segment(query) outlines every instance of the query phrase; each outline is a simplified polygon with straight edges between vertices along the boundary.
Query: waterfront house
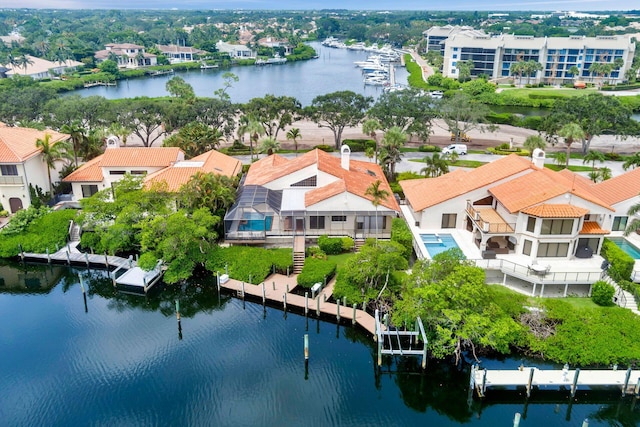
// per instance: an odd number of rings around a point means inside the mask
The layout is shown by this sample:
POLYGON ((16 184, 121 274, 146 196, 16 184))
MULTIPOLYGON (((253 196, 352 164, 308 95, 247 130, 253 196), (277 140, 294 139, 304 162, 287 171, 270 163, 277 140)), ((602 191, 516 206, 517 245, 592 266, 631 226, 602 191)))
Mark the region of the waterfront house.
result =
POLYGON ((340 158, 316 149, 296 158, 290 159, 274 154, 253 163, 241 184, 236 202, 225 217, 225 238, 228 242, 247 243, 290 243, 293 236, 300 236, 306 239, 314 239, 321 235, 348 236, 357 240, 371 237, 390 238, 391 220, 399 214, 399 206, 380 167, 374 163, 351 160, 349 147, 343 144, 340 158), (380 180, 380 189, 386 190, 389 194, 376 209, 372 203, 373 198, 366 193, 368 187, 380 180))
POLYGON ((18 75, 31 77, 35 80, 54 77, 63 74, 68 71, 72 71, 83 64, 77 61, 69 59, 63 62, 53 62, 45 59, 27 55, 28 63, 23 66, 6 64, 7 69, 3 74, 7 77, 18 75))
POLYGON ((199 57, 208 53, 202 50, 187 46, 169 45, 156 45, 160 51, 172 64, 177 63, 196 61, 198 57, 199 57))
POLYGON ((556 172, 544 167, 545 152, 536 149, 532 161, 513 154, 469 171, 458 169, 439 177, 404 181, 400 183, 404 191, 412 225, 424 229, 439 230, 456 229, 469 231, 471 241, 485 257, 493 257, 497 254, 515 254, 533 259, 546 258, 562 259, 589 258, 594 254, 599 254, 604 237, 613 231, 621 232, 626 224, 628 207, 639 200, 640 186, 640 170, 632 171, 596 185, 584 177, 567 170, 556 172))
POLYGON ((109 59, 116 61, 119 67, 122 68, 134 69, 136 68, 157 65, 157 56, 146 52, 144 46, 130 43, 117 44, 115 43, 105 44, 105 49, 96 52, 94 56, 97 62, 99 63, 109 59))
POLYGON ((89 161, 67 176, 63 181, 71 184, 74 199, 78 200, 91 196, 101 190, 111 187, 113 183, 119 181, 126 174, 146 176, 167 168, 176 163, 184 160, 184 153, 179 148, 171 147, 116 147, 106 149, 105 153, 89 161))
POLYGON ((289 55, 293 53, 293 48, 290 44, 287 39, 277 39, 270 37, 266 37, 258 40, 258 44, 261 46, 272 48, 279 50, 282 50, 284 55, 289 55))
POLYGON ((220 53, 221 52, 228 53, 232 59, 252 59, 257 57, 257 52, 244 45, 240 44, 232 44, 221 41, 216 42, 216 47, 220 53))
MULTIPOLYGON (((3 210, 14 213, 23 208, 28 208, 31 204, 30 186, 35 189, 39 187, 42 191, 47 192, 49 188, 47 166, 43 161, 41 150, 36 145, 37 139, 44 139, 46 134, 50 134, 50 143, 54 144, 70 139, 69 135, 49 130, 42 131, 30 128, 10 127, 0 123, 0 200, 3 210)), ((52 170, 51 176, 54 180, 58 173, 52 170)))

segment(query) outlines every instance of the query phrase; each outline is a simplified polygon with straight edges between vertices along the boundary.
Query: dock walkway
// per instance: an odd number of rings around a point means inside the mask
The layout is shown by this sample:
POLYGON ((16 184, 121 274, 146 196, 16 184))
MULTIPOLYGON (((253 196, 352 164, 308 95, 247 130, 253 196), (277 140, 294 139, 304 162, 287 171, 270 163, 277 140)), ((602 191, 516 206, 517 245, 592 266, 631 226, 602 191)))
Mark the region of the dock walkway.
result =
POLYGON ((88 267, 91 266, 121 268, 128 269, 136 265, 132 258, 124 258, 116 256, 102 255, 85 253, 81 252, 76 249, 78 242, 74 242, 62 248, 51 254, 47 253, 44 254, 21 252, 20 256, 23 261, 42 261, 50 263, 83 264, 88 267))
POLYGON ((567 368, 560 370, 543 370, 533 367, 524 367, 514 370, 500 370, 478 369, 474 366, 471 371, 470 383, 480 397, 484 397, 486 390, 490 388, 519 387, 525 387, 529 397, 532 387, 556 387, 560 388, 569 387, 573 396, 579 386, 610 386, 621 387, 622 395, 631 394, 638 395, 640 391, 640 370, 582 370, 578 369, 572 370, 567 368))
POLYGON ((363 310, 356 308, 354 322, 354 306, 346 306, 327 301, 332 295, 335 278, 330 281, 318 294, 316 298, 312 298, 310 290, 308 298, 292 292, 297 286, 296 275, 291 275, 273 274, 266 279, 264 283, 256 284, 244 283, 244 295, 242 295, 243 289, 243 282, 234 279, 230 279, 224 283, 220 283, 220 287, 235 292, 239 297, 248 296, 265 301, 284 305, 286 300, 286 306, 292 306, 306 312, 314 312, 336 317, 338 320, 342 319, 349 320, 359 325, 373 336, 376 337, 375 321, 372 315, 363 310))

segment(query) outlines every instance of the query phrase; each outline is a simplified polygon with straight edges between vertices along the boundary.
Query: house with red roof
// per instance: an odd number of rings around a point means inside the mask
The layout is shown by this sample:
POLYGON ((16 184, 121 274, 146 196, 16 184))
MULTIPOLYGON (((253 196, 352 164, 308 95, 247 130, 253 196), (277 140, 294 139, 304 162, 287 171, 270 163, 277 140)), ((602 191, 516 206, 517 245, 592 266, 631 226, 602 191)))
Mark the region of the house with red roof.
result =
POLYGON ((292 237, 316 238, 321 235, 348 236, 358 240, 370 237, 390 238, 391 220, 399 214, 399 206, 380 167, 374 163, 350 160, 350 148, 344 145, 340 157, 316 149, 296 158, 290 159, 274 154, 253 163, 241 184, 237 201, 225 217, 225 239, 229 242, 240 243, 291 242, 292 237), (380 181, 379 188, 387 191, 389 196, 381 200, 377 208, 372 204, 373 199, 366 191, 376 181, 380 181))
POLYGON ((175 147, 111 147, 106 149, 105 153, 89 161, 68 176, 62 181, 71 183, 74 199, 78 200, 88 197, 105 188, 109 188, 127 174, 144 176, 144 186, 149 189, 153 184, 165 184, 168 191, 177 192, 183 184, 187 183, 192 176, 198 172, 219 174, 231 177, 238 175, 242 169, 241 161, 213 150, 189 160, 185 160, 183 151, 175 147))
POLYGON ((439 177, 405 181, 400 182, 406 197, 406 212, 414 228, 443 231, 460 229, 465 239, 479 250, 484 258, 493 258, 497 255, 518 255, 533 260, 543 259, 552 260, 587 258, 600 253, 604 237, 613 234, 621 235, 628 221, 627 211, 630 206, 640 201, 640 168, 597 184, 584 177, 567 170, 556 172, 544 167, 545 153, 535 149, 532 161, 512 154, 472 170, 457 170, 439 177))
MULTIPOLYGON (((41 131, 36 129, 17 127, 10 127, 0 123, 0 202, 2 206, 0 210, 5 210, 12 213, 24 208, 28 208, 31 204, 30 187, 42 189, 46 193, 49 187, 47 167, 43 160, 41 151, 36 145, 37 139, 44 139, 47 133, 50 137, 50 143, 53 144, 70 139, 69 135, 60 133, 50 130, 41 131)), ((52 170, 51 175, 54 181, 58 173, 52 170)), ((62 166, 62 161, 57 166, 62 166)))

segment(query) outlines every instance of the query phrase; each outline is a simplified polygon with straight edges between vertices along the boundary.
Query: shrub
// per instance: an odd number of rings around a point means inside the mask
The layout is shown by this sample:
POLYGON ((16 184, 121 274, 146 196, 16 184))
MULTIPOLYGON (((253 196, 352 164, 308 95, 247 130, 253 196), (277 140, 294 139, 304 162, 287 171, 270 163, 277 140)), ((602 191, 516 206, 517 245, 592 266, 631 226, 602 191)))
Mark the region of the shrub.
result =
POLYGON ((608 239, 605 239, 602 247, 601 254, 610 264, 608 271, 609 276, 618 283, 629 280, 633 270, 635 261, 632 257, 619 247, 612 241, 608 239))
POLYGON ((411 232, 408 226, 404 220, 400 218, 395 218, 392 220, 391 237, 391 241, 395 242, 401 245, 404 249, 402 254, 404 258, 408 260, 411 256, 413 251, 413 237, 411 232))
POLYGON ((268 249, 244 246, 232 246, 224 248, 218 247, 211 250, 207 257, 206 266, 207 270, 214 272, 225 272, 225 266, 229 270, 229 275, 235 279, 247 282, 259 283, 265 280, 268 275, 275 271, 282 274, 287 274, 287 268, 291 269, 293 264, 291 249, 268 249))
POLYGON ((334 147, 330 145, 324 144, 319 144, 321 145, 316 145, 315 148, 327 152, 332 152, 334 151, 334 147))
POLYGON ((540 116, 528 116, 523 118, 518 122, 518 126, 526 128, 535 130, 539 130, 542 122, 542 117, 540 116))
POLYGON ((306 258, 304 267, 297 278, 297 285, 307 288, 311 288, 316 282, 325 283, 325 278, 327 282, 334 276, 336 269, 336 263, 333 261, 314 258, 306 258))
POLYGON ((53 252, 57 246, 64 246, 67 240, 69 221, 77 215, 77 210, 62 210, 49 213, 32 220, 21 232, 6 235, 3 232, 0 241, 0 257, 5 258, 13 257, 19 255, 20 244, 25 252, 43 253, 48 249, 53 252))
POLYGON ((12 235, 24 232, 33 221, 44 216, 51 211, 50 209, 43 207, 39 208, 29 207, 29 208, 20 210, 16 213, 7 225, 2 231, 2 235, 12 235))
POLYGON ((329 255, 336 255, 342 253, 342 247, 343 243, 341 237, 330 237, 326 235, 323 235, 318 238, 318 244, 321 250, 325 253, 329 255))
POLYGON ((498 124, 504 124, 513 125, 518 122, 518 118, 515 114, 509 113, 491 113, 487 116, 487 120, 491 123, 498 124))
POLYGON ((326 254, 317 246, 310 246, 306 248, 306 256, 309 257, 316 257, 320 254, 320 257, 324 257, 326 254))
POLYGON ((375 149, 376 145, 376 141, 369 139, 344 139, 341 144, 347 144, 352 152, 365 152, 367 148, 371 148, 375 149))
POLYGON ((591 297, 594 303, 601 306, 608 306, 613 305, 613 297, 615 293, 615 288, 607 282, 603 281, 598 281, 593 284, 592 289, 592 295, 591 297))
POLYGON ((418 146, 418 151, 421 152, 440 152, 441 150, 441 148, 433 145, 423 145, 425 144, 418 146))
POLYGON ((617 153, 614 152, 604 153, 605 159, 612 161, 620 161, 621 159, 621 155, 618 153, 617 153))
POLYGON ((353 238, 346 236, 342 238, 342 251, 345 252, 350 252, 354 247, 355 243, 353 238))
POLYGON ((0 217, 4 218, 8 217, 9 214, 7 210, 0 210, 0 217))

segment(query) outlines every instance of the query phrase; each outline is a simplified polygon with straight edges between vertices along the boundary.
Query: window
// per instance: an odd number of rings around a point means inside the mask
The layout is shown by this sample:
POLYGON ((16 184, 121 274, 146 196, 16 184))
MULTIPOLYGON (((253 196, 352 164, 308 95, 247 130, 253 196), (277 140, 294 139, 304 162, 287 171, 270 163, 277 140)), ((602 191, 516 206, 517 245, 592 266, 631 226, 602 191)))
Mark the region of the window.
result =
POLYGON ((331 219, 332 222, 346 222, 346 216, 344 215, 340 215, 342 216, 332 216, 331 219))
POLYGON ((559 235, 563 234, 567 235, 572 233, 574 220, 572 219, 544 219, 542 222, 542 227, 541 234, 546 235, 559 235))
POLYGON ((529 217, 528 220, 527 224, 526 231, 529 232, 533 233, 535 230, 536 218, 534 217, 529 217))
POLYGON ((628 216, 615 216, 613 222, 612 231, 624 231, 626 228, 628 220, 628 216))
POLYGON ((81 185, 82 193, 83 198, 91 197, 93 195, 98 192, 98 185, 81 185))
POLYGON ((307 178, 304 179, 295 183, 291 184, 291 187, 316 187, 317 185, 317 176, 314 175, 314 176, 307 178))
POLYGON ((15 165, 0 165, 0 171, 2 176, 17 176, 18 174, 17 166, 15 165))
POLYGON ((539 243, 538 248, 537 257, 566 257, 568 253, 569 243, 539 243))
POLYGON ((457 214, 444 214, 443 213, 442 218, 441 228, 455 228, 457 219, 457 214))
POLYGON ((323 216, 310 216, 310 223, 309 228, 312 229, 324 229, 325 227, 325 217, 323 216))
POLYGON ((580 238, 579 240, 578 238, 578 243, 576 248, 578 249, 586 247, 590 248, 593 252, 593 253, 597 253, 598 248, 600 240, 599 238, 580 238))
POLYGON ((525 239, 523 243, 523 249, 522 253, 529 256, 531 253, 532 245, 532 241, 528 240, 525 239))
POLYGON ((109 174, 112 175, 125 175, 126 171, 120 170, 112 170, 114 171, 109 171, 109 174))
POLYGON ((147 171, 141 170, 132 170, 131 173, 131 175, 146 175, 147 173, 147 171))

